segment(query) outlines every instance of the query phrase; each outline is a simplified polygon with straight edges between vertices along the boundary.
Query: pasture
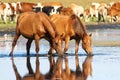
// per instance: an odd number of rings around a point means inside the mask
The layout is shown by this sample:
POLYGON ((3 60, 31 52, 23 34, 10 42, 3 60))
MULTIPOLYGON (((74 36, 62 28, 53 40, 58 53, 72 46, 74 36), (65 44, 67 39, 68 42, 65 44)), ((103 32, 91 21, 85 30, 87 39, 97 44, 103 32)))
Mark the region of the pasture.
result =
MULTIPOLYGON (((84 3, 83 0, 19 0, 21 1, 17 0, 0 0, 3 2, 30 2, 34 3, 43 2, 61 2, 62 3, 64 7, 69 7, 71 3, 75 3, 75 4, 83 6, 85 8, 89 8, 92 2, 104 3, 102 2, 109 4, 111 2, 113 2, 113 0, 84 0, 84 3)), ((1 30, 6 29, 12 29, 13 28, 14 29, 15 28, 15 24, 17 23, 13 22, 15 23, 11 22, 8 22, 10 23, 4 24, 4 23, 1 19, 0 22, 0 30, 3 29, 1 30)), ((96 18, 93 18, 93 20, 91 20, 91 17, 89 22, 84 22, 84 19, 81 20, 86 24, 96 24, 96 18)), ((114 0, 114 2, 118 2, 120 0, 114 0)))

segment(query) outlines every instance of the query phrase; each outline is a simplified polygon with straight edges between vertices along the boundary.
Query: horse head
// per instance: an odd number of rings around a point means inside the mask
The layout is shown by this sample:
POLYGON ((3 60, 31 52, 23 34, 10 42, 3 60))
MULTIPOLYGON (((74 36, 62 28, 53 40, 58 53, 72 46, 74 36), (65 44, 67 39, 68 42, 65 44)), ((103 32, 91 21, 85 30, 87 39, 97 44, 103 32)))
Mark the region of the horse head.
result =
POLYGON ((63 55, 62 48, 62 38, 64 34, 63 34, 56 36, 53 40, 53 47, 56 51, 58 54, 62 56, 63 55))
POLYGON ((87 35, 89 34, 87 34, 83 36, 82 43, 82 47, 88 55, 92 55, 92 46, 91 48, 92 44, 92 37, 91 39, 92 34, 87 35))

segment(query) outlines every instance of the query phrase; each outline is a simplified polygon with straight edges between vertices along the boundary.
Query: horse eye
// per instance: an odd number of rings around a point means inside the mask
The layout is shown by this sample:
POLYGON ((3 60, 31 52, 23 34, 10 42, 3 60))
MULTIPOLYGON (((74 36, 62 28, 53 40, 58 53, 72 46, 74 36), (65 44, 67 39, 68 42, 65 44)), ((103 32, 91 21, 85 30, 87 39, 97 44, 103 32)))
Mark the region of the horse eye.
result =
POLYGON ((85 45, 86 45, 86 43, 82 43, 85 45))
POLYGON ((59 44, 55 42, 54 44, 57 46, 59 44))

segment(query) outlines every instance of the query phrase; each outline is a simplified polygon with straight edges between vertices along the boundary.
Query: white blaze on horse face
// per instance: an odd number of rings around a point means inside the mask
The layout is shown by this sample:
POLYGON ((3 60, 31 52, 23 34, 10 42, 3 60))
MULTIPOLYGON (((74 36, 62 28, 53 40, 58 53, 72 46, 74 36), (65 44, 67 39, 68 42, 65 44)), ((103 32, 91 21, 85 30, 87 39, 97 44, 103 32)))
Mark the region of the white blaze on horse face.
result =
POLYGON ((35 8, 42 8, 40 9, 42 13, 43 4, 42 6, 42 3, 37 3, 37 6, 32 6, 35 8))
POLYGON ((60 14, 57 12, 57 9, 61 6, 52 6, 55 8, 51 10, 50 15, 56 14, 60 14))
POLYGON ((43 7, 41 3, 37 3, 37 6, 35 7, 43 7))
POLYGON ((21 2, 17 2, 16 4, 18 4, 18 8, 21 10, 22 9, 21 2))
POLYGON ((16 13, 17 9, 17 4, 15 3, 11 3, 11 4, 14 8, 14 14, 17 14, 17 11, 16 13))
POLYGON ((59 6, 54 6, 55 11, 54 11, 57 15, 57 9, 61 7, 59 6))
POLYGON ((9 16, 13 14, 12 10, 9 4, 8 3, 4 3, 6 7, 4 10, 4 14, 9 16))

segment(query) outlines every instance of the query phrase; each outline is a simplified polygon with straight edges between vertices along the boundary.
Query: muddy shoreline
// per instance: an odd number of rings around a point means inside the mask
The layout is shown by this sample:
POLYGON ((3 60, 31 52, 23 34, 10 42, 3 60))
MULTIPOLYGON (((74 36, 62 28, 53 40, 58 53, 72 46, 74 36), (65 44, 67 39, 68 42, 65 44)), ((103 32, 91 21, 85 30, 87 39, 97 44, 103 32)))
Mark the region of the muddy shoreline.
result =
MULTIPOLYGON (((100 24, 87 24, 86 26, 87 30, 101 29, 120 29, 120 23, 105 23, 107 24, 103 23, 98 23, 100 24)), ((0 28, 0 35, 7 34, 14 34, 15 32, 15 27, 11 28, 0 28)))
POLYGON ((105 23, 107 24, 103 23, 98 23, 100 24, 92 24, 88 25, 90 24, 86 25, 87 29, 87 30, 96 29, 120 29, 120 23, 105 23))

